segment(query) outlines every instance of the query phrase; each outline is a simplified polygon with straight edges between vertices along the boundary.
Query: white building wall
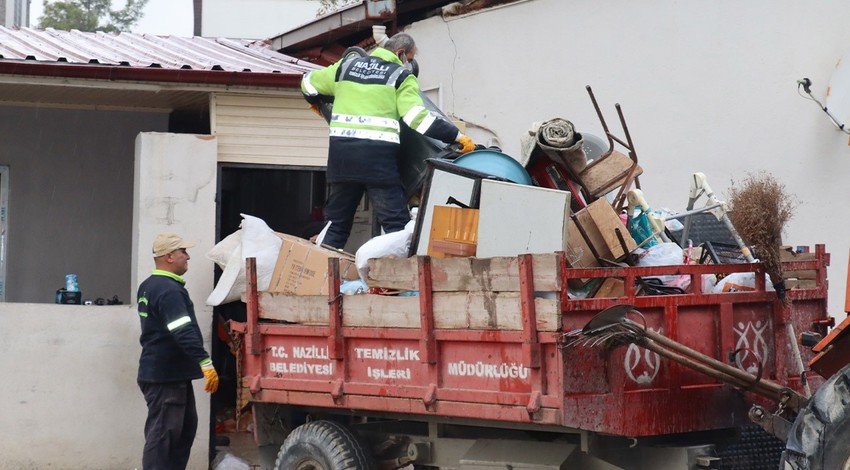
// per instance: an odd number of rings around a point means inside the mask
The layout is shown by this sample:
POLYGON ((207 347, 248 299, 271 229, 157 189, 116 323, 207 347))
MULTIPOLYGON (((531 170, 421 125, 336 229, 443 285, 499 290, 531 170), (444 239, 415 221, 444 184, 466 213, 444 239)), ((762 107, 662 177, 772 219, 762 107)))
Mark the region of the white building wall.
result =
POLYGON ((269 38, 315 19, 319 4, 317 0, 204 0, 202 15, 202 36, 207 37, 222 37, 264 39, 269 38))
POLYGON ((591 84, 607 121, 616 135, 623 136, 613 104, 621 103, 644 173, 639 180, 651 206, 683 211, 688 201, 689 177, 694 172, 704 172, 718 196, 726 199, 731 180, 740 182, 750 173, 768 171, 800 200, 783 242, 795 245, 825 244, 832 254, 830 314, 842 317, 850 225, 844 201, 850 166, 849 136, 834 129, 823 112, 798 94, 796 80, 809 76, 816 96, 824 97, 834 65, 850 45, 850 12, 843 3, 816 0, 802 9, 792 0, 631 2, 626 0, 592 1, 530 0, 452 19, 433 17, 415 24, 407 30, 417 40, 422 88, 440 87, 444 112, 467 121, 468 134, 481 143, 499 143, 505 152, 519 158, 520 139, 533 122, 559 117, 571 120, 581 132, 603 135, 585 86, 591 84))
POLYGON ((19 27, 28 25, 29 7, 29 0, 0 0, 0 17, 3 21, 2 25, 8 27, 19 27))

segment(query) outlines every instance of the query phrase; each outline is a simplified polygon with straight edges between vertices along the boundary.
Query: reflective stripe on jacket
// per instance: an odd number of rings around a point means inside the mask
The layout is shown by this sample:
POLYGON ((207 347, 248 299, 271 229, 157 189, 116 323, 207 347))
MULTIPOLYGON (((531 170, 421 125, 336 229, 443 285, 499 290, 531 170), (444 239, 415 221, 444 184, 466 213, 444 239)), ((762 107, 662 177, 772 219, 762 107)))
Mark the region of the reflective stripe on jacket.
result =
POLYGON ((425 108, 419 93, 418 80, 408 70, 404 69, 398 57, 386 49, 376 48, 370 56, 339 61, 329 67, 307 73, 302 80, 302 91, 309 102, 320 95, 335 96, 330 123, 330 150, 327 175, 329 181, 354 181, 396 183, 400 180, 396 161, 399 149, 400 120, 421 134, 449 143, 456 139, 459 130, 451 123, 437 117, 425 108))

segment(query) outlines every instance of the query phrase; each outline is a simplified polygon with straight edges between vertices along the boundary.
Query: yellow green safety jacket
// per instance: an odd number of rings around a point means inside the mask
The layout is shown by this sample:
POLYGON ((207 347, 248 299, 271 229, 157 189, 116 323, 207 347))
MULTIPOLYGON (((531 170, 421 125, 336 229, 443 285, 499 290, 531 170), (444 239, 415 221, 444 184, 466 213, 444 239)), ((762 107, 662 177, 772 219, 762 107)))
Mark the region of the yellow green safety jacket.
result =
POLYGON ((302 79, 301 88, 306 100, 316 105, 322 95, 334 97, 330 127, 329 151, 327 177, 328 182, 355 182, 392 184, 401 182, 398 167, 399 140, 401 121, 421 134, 449 143, 456 141, 459 130, 452 124, 427 110, 419 93, 418 79, 403 67, 398 57, 389 50, 377 48, 368 56, 341 60, 324 69, 308 72, 302 79))

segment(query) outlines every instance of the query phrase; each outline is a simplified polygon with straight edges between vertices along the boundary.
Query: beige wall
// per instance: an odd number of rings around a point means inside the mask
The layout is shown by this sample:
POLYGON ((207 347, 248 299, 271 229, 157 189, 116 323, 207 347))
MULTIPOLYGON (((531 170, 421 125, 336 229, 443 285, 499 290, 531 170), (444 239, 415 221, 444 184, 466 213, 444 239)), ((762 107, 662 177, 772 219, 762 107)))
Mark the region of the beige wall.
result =
POLYGON ((595 1, 529 0, 446 21, 438 16, 414 24, 408 31, 416 38, 422 88, 439 87, 444 112, 467 121, 468 132, 477 142, 500 144, 506 153, 519 157, 520 139, 533 122, 559 117, 571 120, 580 131, 600 135, 603 131, 584 86, 591 84, 611 130, 624 137, 614 106, 620 102, 644 172, 640 180, 649 205, 683 211, 687 203, 690 174, 703 171, 720 198, 727 199, 730 180, 740 181, 750 172, 769 171, 801 202, 783 240, 794 245, 825 243, 832 254, 830 314, 842 316, 850 226, 844 201, 850 167, 848 135, 835 129, 821 110, 798 94, 796 80, 809 76, 814 94, 824 98, 833 68, 850 45, 850 11, 843 3, 820 0, 807 3, 805 9, 792 0, 635 2, 625 0, 595 1))
POLYGON ((312 112, 300 92, 292 91, 287 93, 276 92, 272 95, 254 95, 217 93, 212 96, 211 133, 218 138, 218 162, 223 163, 240 163, 260 165, 274 165, 320 167, 326 166, 328 146, 328 123, 312 112))

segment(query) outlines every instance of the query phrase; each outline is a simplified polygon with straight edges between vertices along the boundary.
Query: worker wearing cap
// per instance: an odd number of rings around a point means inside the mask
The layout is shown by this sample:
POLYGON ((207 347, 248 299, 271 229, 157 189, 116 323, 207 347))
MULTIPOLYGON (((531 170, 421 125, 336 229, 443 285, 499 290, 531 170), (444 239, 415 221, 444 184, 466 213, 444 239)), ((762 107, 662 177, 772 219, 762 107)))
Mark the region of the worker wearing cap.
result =
POLYGON ((148 414, 145 426, 145 444, 143 454, 143 470, 167 469, 186 469, 198 423, 192 380, 205 378, 205 391, 212 393, 218 389, 218 377, 210 357, 204 349, 202 336, 184 280, 181 276, 187 272, 190 257, 186 249, 195 246, 173 233, 162 233, 157 236, 153 244, 154 269, 151 276, 139 285, 137 300, 141 329, 140 343, 142 347, 137 381, 147 403, 148 414))
POLYGON ((474 143, 450 122, 435 115, 425 108, 420 92, 417 78, 404 67, 416 55, 416 44, 410 35, 399 32, 367 56, 341 60, 324 69, 311 71, 302 79, 302 93, 315 110, 323 96, 334 96, 330 127, 329 150, 327 169, 328 197, 325 208, 325 220, 332 223, 324 240, 325 244, 342 249, 349 237, 354 215, 365 190, 368 196, 377 219, 386 233, 401 231, 410 219, 398 165, 400 146, 400 121, 421 134, 448 143, 459 142, 464 153, 474 150, 474 143))

